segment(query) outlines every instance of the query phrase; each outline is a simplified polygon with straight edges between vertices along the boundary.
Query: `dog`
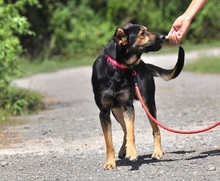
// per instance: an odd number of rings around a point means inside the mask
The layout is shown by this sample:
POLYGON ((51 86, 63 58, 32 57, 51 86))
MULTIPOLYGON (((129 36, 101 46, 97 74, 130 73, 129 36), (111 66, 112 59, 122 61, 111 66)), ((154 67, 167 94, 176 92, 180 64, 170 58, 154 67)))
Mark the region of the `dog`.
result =
MULTIPOLYGON (((116 29, 112 39, 95 61, 92 68, 92 83, 95 101, 100 111, 99 115, 106 145, 106 162, 103 169, 112 169, 116 167, 115 154, 112 138, 112 131, 110 114, 111 112, 121 126, 124 133, 123 143, 117 156, 122 159, 127 158, 132 161, 137 160, 137 153, 135 144, 134 127, 134 121, 135 115, 133 101, 138 99, 135 91, 135 87, 133 77, 134 72, 137 74, 136 77, 140 91, 143 97, 143 99, 153 117, 156 118, 155 89, 154 77, 158 76, 168 81, 177 77, 180 73, 184 65, 184 49, 180 46, 177 63, 173 69, 168 70, 149 64, 144 63, 141 59, 141 54, 160 50, 165 39, 164 35, 149 32, 147 28, 141 25, 130 23, 116 29)), ((152 156, 153 159, 161 159, 163 155, 161 144, 161 135, 158 126, 148 117, 152 127, 154 140, 154 150, 152 156)))

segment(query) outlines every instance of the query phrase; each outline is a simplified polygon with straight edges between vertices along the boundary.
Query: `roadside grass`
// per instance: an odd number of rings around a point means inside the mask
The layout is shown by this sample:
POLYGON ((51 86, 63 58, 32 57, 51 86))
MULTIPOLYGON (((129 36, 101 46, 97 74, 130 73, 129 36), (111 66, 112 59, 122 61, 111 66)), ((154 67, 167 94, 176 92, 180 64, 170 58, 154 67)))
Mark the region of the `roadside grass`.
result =
POLYGON ((10 120, 10 119, 12 116, 28 114, 34 113, 36 112, 44 109, 43 97, 40 93, 33 91, 22 89, 14 86, 10 86, 9 89, 7 96, 4 95, 4 97, 0 94, 1 99, 0 104, 0 123, 3 122, 10 120))
POLYGON ((185 51, 198 50, 210 48, 220 47, 220 41, 213 41, 212 43, 206 44, 207 43, 201 44, 194 44, 186 42, 183 44, 176 45, 174 44, 170 44, 167 40, 164 44, 163 48, 158 52, 157 53, 163 54, 176 52, 178 47, 181 46, 183 47, 185 51))
MULTIPOLYGON (((198 73, 220 73, 220 56, 204 56, 202 57, 201 57, 197 60, 191 63, 188 63, 184 65, 184 71, 188 71, 198 73)), ((216 41, 208 44, 198 44, 196 45, 188 43, 181 45, 184 49, 185 51, 198 50, 206 49, 211 48, 220 47, 220 41, 216 41)), ((165 45, 160 52, 161 53, 172 53, 177 51, 177 47, 180 45, 170 45, 170 44, 166 42, 165 45)))
POLYGON ((18 70, 16 76, 12 78, 14 79, 17 78, 30 76, 34 74, 40 73, 51 72, 66 68, 83 66, 90 65, 93 63, 96 57, 94 56, 84 56, 80 57, 78 56, 71 59, 65 60, 62 58, 58 59, 58 58, 52 60, 48 59, 43 60, 35 60, 31 62, 28 60, 24 58, 19 60, 18 70))
POLYGON ((207 56, 203 57, 199 58, 200 59, 194 62, 190 63, 189 63, 184 66, 184 71, 187 71, 199 73, 220 73, 220 56, 215 56, 207 57, 209 56, 205 57, 207 56))

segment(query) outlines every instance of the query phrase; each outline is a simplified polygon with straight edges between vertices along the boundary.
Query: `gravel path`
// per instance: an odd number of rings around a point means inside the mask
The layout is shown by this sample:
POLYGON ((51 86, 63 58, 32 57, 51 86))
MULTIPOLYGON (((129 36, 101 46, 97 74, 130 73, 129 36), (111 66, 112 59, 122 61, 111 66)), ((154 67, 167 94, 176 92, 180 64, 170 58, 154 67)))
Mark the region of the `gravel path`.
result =
MULTIPOLYGON (((162 141, 163 149, 165 154, 163 159, 159 161, 151 160, 150 157, 153 150, 153 140, 151 134, 151 129, 144 112, 139 102, 135 102, 136 116, 136 125, 135 129, 137 150, 139 155, 137 162, 132 162, 117 159, 117 169, 110 171, 104 171, 102 167, 105 161, 105 145, 98 117, 98 110, 94 102, 90 80, 91 74, 91 67, 83 67, 63 70, 52 73, 34 75, 28 78, 16 80, 14 83, 22 87, 39 91, 45 94, 48 104, 48 109, 35 115, 19 117, 16 122, 11 125, 7 125, 0 129, 0 181, 31 181, 35 180, 40 181, 75 181, 98 180, 102 181, 115 180, 121 180, 134 181, 132 180, 175 181, 189 180, 198 181, 215 181, 220 180, 220 126, 208 132, 195 135, 181 135, 175 134, 162 130, 162 141)), ((220 75, 198 74, 183 72, 178 78, 169 82, 156 78, 156 99, 158 114, 158 118, 163 123, 174 128, 185 130, 198 129, 211 124, 220 119, 220 75)), ((172 66, 176 60, 177 55, 165 55, 163 61, 156 62, 161 59, 162 55, 151 55, 143 56, 147 60, 162 64, 167 61, 166 66, 172 66)), ((122 140, 122 132, 116 121, 113 121, 113 137, 116 153, 119 151, 122 140)), ((193 60, 193 53, 197 56, 201 53, 186 52, 187 58, 187 62, 193 60)), ((219 52, 219 48, 215 51, 219 52)))

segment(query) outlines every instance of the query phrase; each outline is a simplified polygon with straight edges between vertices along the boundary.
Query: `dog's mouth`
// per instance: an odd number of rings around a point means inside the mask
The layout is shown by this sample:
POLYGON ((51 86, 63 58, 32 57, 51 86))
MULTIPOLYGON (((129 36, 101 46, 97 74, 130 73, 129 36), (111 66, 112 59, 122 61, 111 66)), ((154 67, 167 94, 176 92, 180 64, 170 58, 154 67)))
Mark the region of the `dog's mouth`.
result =
POLYGON ((162 45, 160 44, 155 44, 157 45, 147 46, 145 47, 144 51, 145 53, 159 51, 162 47, 162 45))
POLYGON ((162 47, 162 45, 161 44, 157 44, 151 47, 149 47, 149 50, 152 51, 159 51, 162 47))
POLYGON ((148 44, 145 46, 145 53, 147 53, 151 51, 159 51, 162 47, 162 45, 165 39, 165 35, 158 35, 156 39, 152 41, 148 44))

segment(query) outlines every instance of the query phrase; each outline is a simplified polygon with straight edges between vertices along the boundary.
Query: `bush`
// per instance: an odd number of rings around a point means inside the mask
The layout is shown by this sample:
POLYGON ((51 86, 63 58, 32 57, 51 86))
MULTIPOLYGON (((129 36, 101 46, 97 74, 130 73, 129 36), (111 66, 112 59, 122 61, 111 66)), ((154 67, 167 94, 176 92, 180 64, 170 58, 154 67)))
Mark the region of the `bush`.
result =
MULTIPOLYGON (((10 97, 9 90, 9 83, 10 85, 9 77, 15 73, 17 64, 16 60, 17 54, 21 53, 22 49, 18 35, 25 34, 31 35, 33 34, 29 29, 30 26, 28 22, 26 17, 20 15, 19 12, 20 10, 21 12, 26 4, 32 4, 30 5, 37 3, 37 1, 35 0, 23 0, 17 1, 14 3, 6 3, 1 0, 0 1, 0 23, 1 27, 0 32, 0 75, 0 105, 4 105, 5 101, 6 101, 8 96, 10 97)), ((19 99, 16 101, 20 101, 19 99)))
POLYGON ((93 55, 105 45, 112 35, 112 30, 115 28, 112 22, 106 21, 105 17, 100 15, 106 7, 102 0, 98 3, 89 1, 90 0, 75 1, 69 0, 63 1, 43 0, 39 0, 41 6, 40 8, 36 7, 28 8, 25 14, 32 26, 31 29, 36 33, 36 37, 25 36, 21 36, 23 46, 27 51, 31 57, 45 59, 57 57, 64 59, 69 59, 76 55, 86 54, 87 55, 93 55), (97 8, 97 5, 103 6, 103 9, 97 8))
MULTIPOLYGON (((4 108, 3 109, 5 113, 9 113, 13 115, 19 115, 32 113, 36 111, 41 110, 44 108, 44 105, 42 101, 42 95, 36 92, 22 89, 14 87, 10 87, 8 90, 8 95, 4 95, 4 99, 2 100, 0 104, 0 108, 4 108)), ((1 92, 0 94, 1 96, 1 92)))
POLYGON ((51 37, 51 46, 52 50, 63 55, 71 57, 75 56, 77 54, 81 54, 92 55, 102 48, 110 38, 112 34, 112 26, 111 22, 106 21, 104 22, 100 16, 94 10, 90 8, 87 0, 83 0, 78 4, 74 1, 67 1, 67 5, 60 3, 54 11, 51 18, 50 25, 54 29, 53 33, 51 37))
MULTIPOLYGON (((107 8, 106 15, 107 20, 112 22, 118 26, 131 22, 132 23, 145 25, 149 27, 149 29, 154 29, 156 25, 157 28, 158 26, 161 18, 159 18, 161 14, 159 9, 156 5, 154 1, 148 0, 137 0, 135 1, 131 0, 127 0, 126 3, 124 1, 110 0, 109 0, 107 4, 107 8)), ((115 30, 110 30, 113 31, 115 30)))

